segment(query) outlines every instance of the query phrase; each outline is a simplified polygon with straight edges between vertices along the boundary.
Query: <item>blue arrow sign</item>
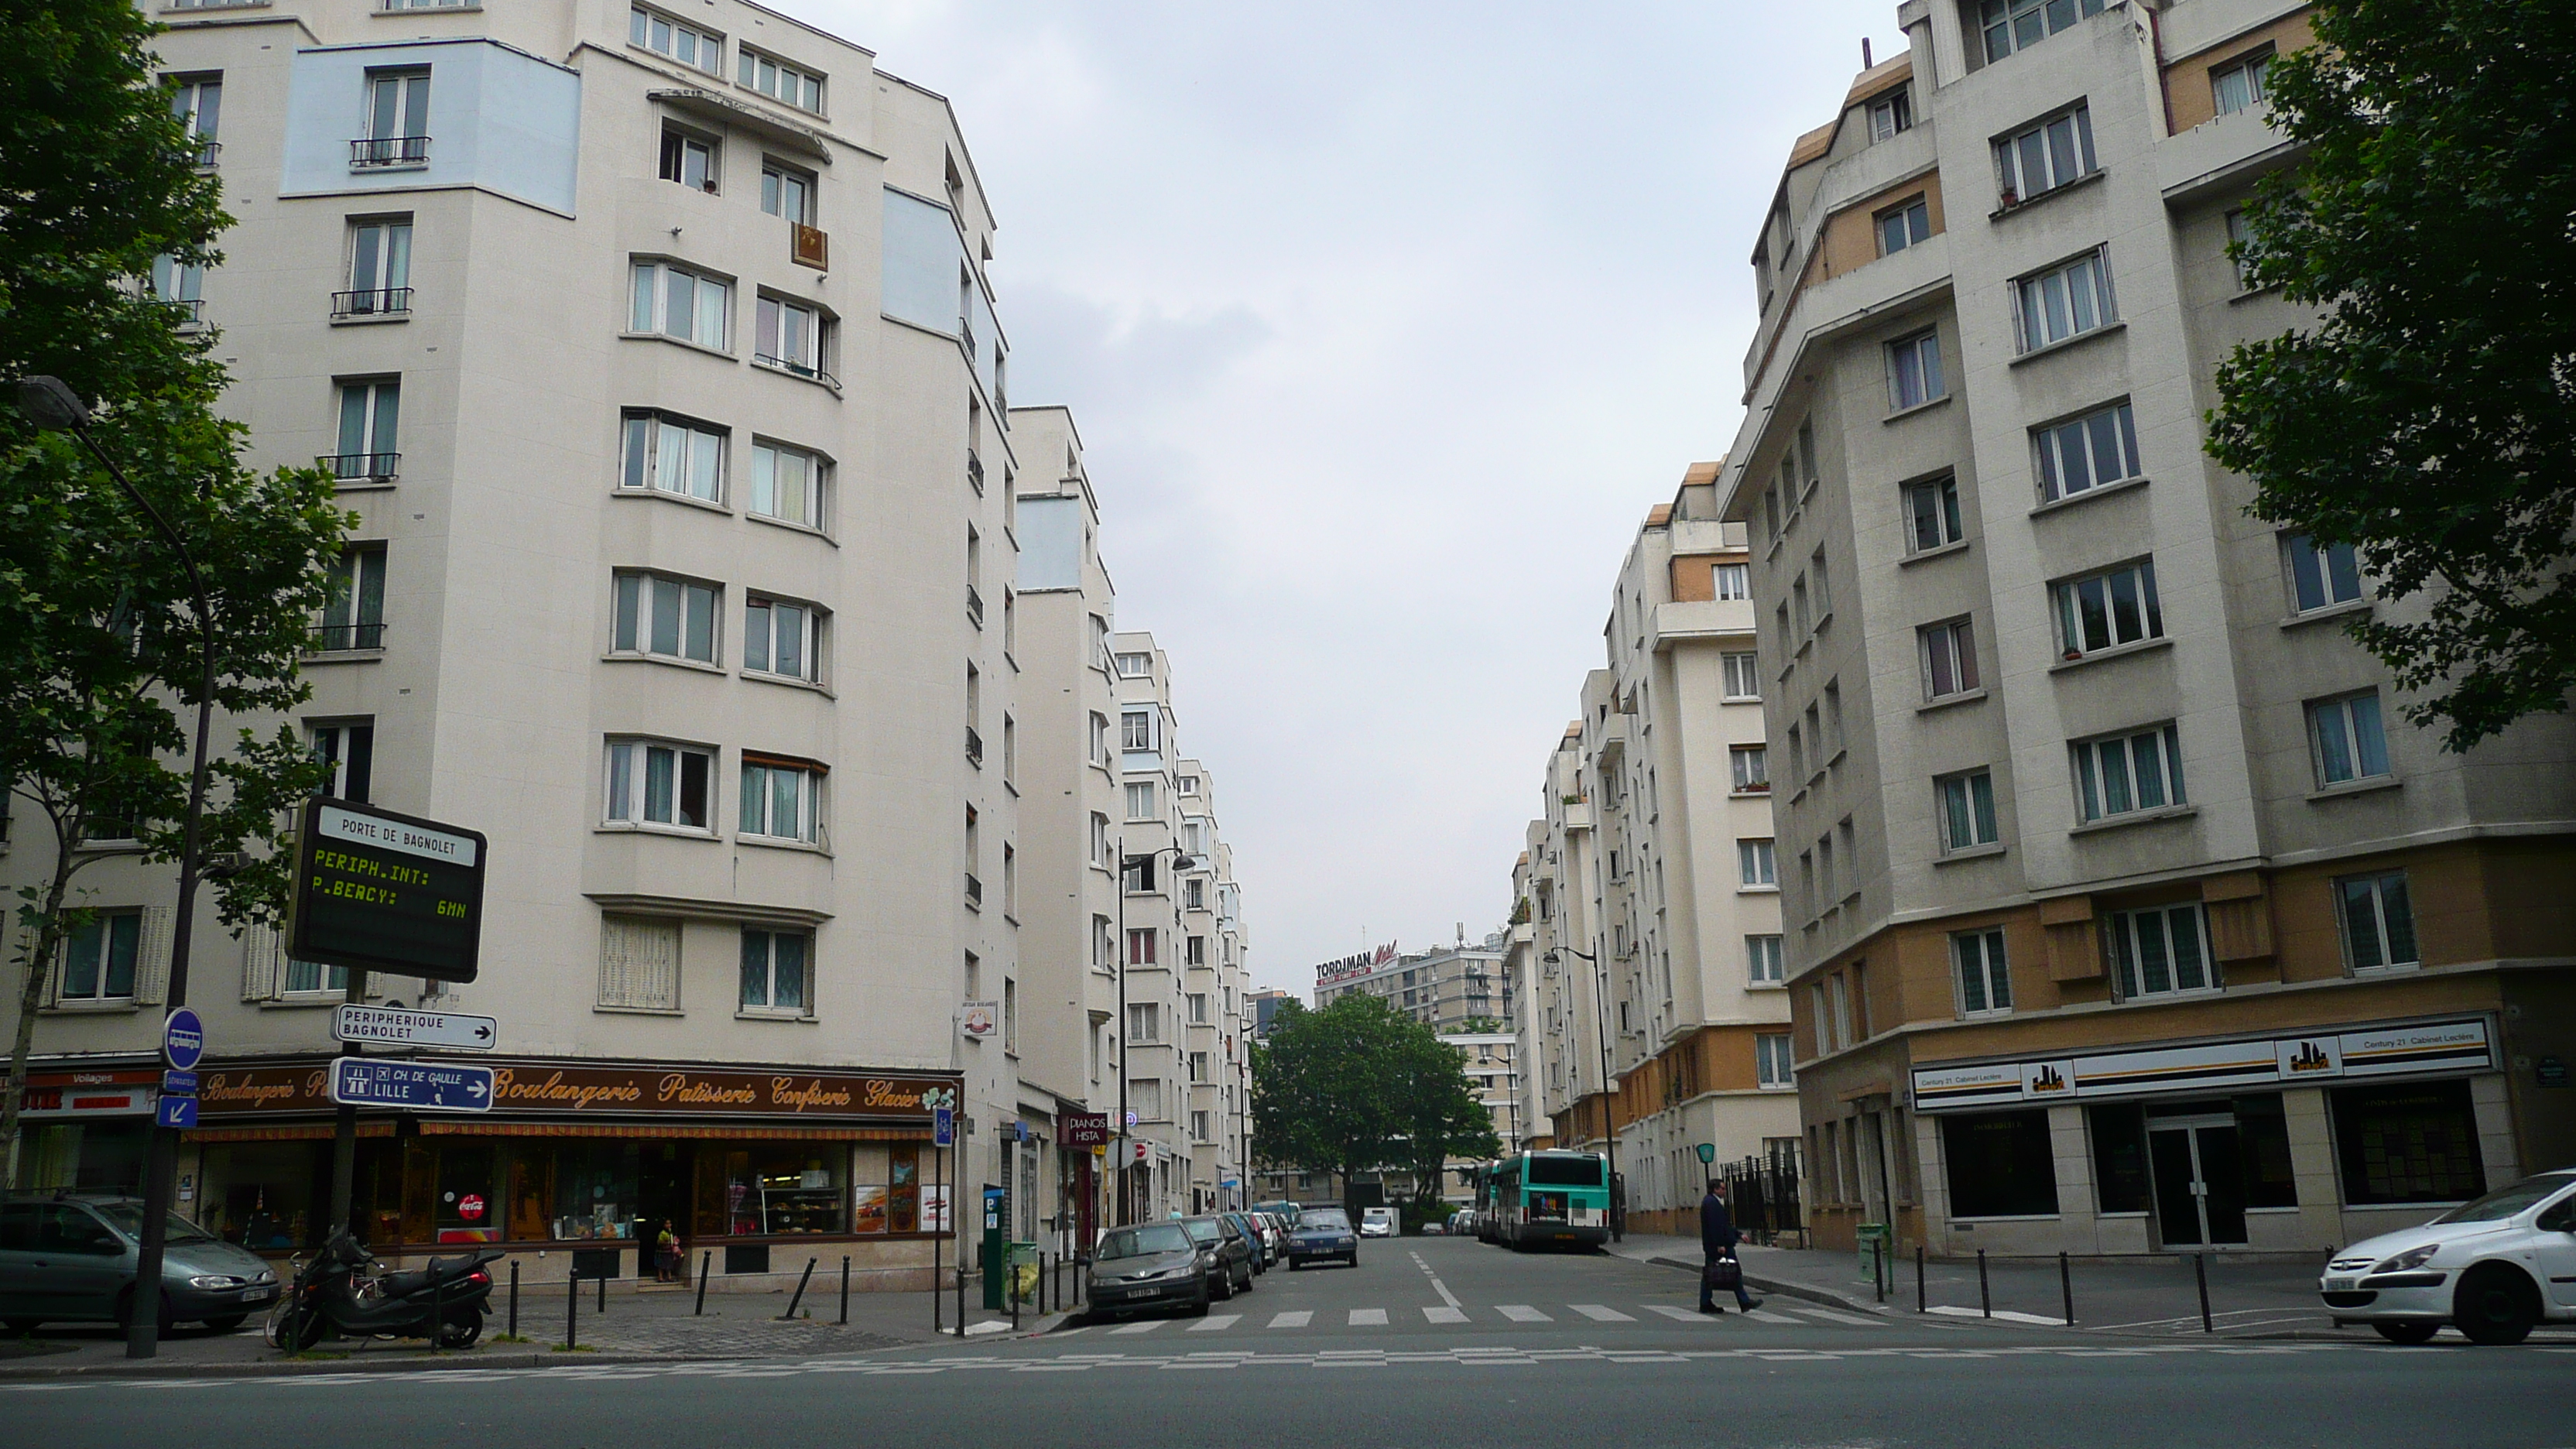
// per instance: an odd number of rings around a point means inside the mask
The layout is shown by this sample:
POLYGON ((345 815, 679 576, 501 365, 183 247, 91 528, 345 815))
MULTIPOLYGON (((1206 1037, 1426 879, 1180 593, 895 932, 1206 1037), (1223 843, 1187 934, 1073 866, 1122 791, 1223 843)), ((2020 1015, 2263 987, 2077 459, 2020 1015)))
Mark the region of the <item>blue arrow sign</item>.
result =
POLYGON ((448 1111, 488 1111, 493 1101, 494 1071, 477 1065, 344 1057, 335 1060, 331 1083, 332 1100, 340 1104, 448 1111))
POLYGON ((170 1011, 165 1022, 164 1053, 170 1066, 183 1071, 195 1068, 202 1056, 204 1045, 202 1025, 198 1015, 191 1009, 184 1006, 170 1011))
POLYGON ((953 1109, 944 1106, 934 1109, 933 1141, 935 1146, 950 1147, 954 1145, 955 1134, 953 1109))
POLYGON ((159 1097, 156 1108, 156 1124, 162 1128, 191 1129, 197 1125, 199 1100, 192 1096, 166 1096, 159 1097))

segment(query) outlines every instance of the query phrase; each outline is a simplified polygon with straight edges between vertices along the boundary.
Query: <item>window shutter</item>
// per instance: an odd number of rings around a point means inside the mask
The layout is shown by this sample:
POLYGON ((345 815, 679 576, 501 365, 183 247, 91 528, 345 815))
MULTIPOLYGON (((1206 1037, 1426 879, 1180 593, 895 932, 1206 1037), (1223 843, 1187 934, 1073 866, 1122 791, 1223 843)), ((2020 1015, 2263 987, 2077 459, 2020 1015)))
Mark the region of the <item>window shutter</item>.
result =
POLYGON ((162 1004, 166 996, 172 945, 174 911, 167 907, 146 907, 143 912, 133 999, 138 1006, 162 1004))
POLYGON ((274 927, 255 925, 246 930, 243 937, 244 954, 241 999, 247 1003, 274 999, 279 995, 282 963, 282 947, 279 935, 274 927))
POLYGON ((671 1010, 678 1007, 678 964, 680 924, 675 921, 603 916, 600 977, 598 1005, 605 1006, 671 1010))
POLYGON ((629 1006, 631 992, 627 945, 629 923, 623 918, 609 916, 602 919, 600 974, 597 1002, 602 1006, 629 1006))

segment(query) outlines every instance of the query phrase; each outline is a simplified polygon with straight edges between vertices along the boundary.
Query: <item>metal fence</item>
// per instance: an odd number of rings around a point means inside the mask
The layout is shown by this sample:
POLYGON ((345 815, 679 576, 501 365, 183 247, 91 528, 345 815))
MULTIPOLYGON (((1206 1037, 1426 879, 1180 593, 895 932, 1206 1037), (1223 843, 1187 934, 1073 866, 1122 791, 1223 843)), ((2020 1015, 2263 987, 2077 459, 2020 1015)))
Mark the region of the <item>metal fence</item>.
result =
POLYGON ((1748 1238, 1766 1245, 1777 1242, 1782 1234, 1797 1233, 1803 1243, 1805 1230, 1797 1162, 1794 1152, 1779 1150, 1763 1156, 1749 1156, 1733 1163, 1719 1164, 1714 1171, 1727 1185, 1727 1198, 1734 1223, 1748 1238))

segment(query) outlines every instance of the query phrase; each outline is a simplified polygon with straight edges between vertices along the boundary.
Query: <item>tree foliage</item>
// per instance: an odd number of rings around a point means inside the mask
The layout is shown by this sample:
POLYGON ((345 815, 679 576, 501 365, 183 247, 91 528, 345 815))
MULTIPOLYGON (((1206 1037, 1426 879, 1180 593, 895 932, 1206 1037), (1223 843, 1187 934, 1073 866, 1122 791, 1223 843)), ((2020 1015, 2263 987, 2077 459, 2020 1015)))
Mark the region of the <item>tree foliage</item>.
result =
POLYGON ((2576 678, 2576 318, 2576 9, 2559 0, 2328 0, 2313 11, 2318 45, 2273 60, 2264 79, 2277 124, 2308 149, 2303 163, 2262 183, 2239 252, 2251 280, 2322 311, 2318 325, 2240 346, 2221 368, 2208 451, 2257 485, 2250 512, 2328 543, 2351 543, 2386 603, 2423 595, 2404 615, 2384 608, 2352 629, 2417 699, 2408 715, 2459 752, 2529 714, 2563 711, 2576 678))
POLYGON ((1419 1182, 1436 1183, 1446 1159, 1499 1157, 1502 1147, 1458 1053, 1423 1025, 1372 996, 1355 992, 1316 1012, 1293 1002, 1282 1004, 1267 1042, 1256 1045, 1252 1068, 1255 1156, 1270 1166, 1337 1173, 1345 1179, 1372 1170, 1408 1169, 1419 1182))

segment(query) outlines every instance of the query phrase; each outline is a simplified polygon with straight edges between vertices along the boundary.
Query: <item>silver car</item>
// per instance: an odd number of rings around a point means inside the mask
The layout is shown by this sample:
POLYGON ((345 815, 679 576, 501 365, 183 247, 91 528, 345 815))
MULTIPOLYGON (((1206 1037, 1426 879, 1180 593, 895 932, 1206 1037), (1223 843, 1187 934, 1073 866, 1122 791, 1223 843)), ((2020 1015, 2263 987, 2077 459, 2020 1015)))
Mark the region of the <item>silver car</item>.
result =
MULTIPOLYGON (((144 1206, 139 1200, 114 1196, 59 1194, 42 1197, 18 1196, 0 1204, 0 1323, 21 1334, 49 1322, 123 1322, 128 1319, 138 1265, 144 1206)), ((229 1331, 274 1302, 280 1287, 274 1269, 257 1255, 220 1240, 174 1214, 169 1216, 159 1304, 159 1324, 164 1332, 178 1322, 200 1322, 217 1331, 229 1331)))

